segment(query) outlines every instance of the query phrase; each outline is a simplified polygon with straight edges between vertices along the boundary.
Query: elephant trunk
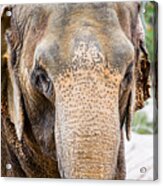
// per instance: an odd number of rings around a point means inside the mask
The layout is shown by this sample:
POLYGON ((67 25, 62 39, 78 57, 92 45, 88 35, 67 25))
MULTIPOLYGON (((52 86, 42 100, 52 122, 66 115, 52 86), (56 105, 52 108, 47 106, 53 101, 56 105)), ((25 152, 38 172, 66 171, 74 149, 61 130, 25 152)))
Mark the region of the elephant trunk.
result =
POLYGON ((69 71, 59 78, 55 84, 56 92, 56 103, 55 101, 56 111, 55 136, 56 140, 57 155, 61 177, 70 178, 83 178, 106 179, 115 179, 117 160, 120 138, 119 112, 118 109, 118 85, 114 75, 106 69, 99 67, 89 70, 84 69, 73 72, 69 71))

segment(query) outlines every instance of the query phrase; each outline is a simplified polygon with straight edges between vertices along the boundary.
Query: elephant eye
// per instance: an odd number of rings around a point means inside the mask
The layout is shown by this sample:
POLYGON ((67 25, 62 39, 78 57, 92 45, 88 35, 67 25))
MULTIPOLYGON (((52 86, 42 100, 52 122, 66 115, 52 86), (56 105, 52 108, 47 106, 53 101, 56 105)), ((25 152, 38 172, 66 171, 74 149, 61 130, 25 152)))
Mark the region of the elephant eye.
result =
POLYGON ((134 73, 133 69, 134 70, 133 66, 134 68, 134 64, 132 61, 128 66, 125 73, 124 77, 121 83, 121 87, 120 96, 124 90, 127 90, 128 86, 132 84, 133 83, 132 79, 133 81, 133 71, 134 73))
POLYGON ((31 82, 35 89, 36 88, 40 93, 45 94, 43 95, 49 98, 53 93, 53 87, 52 82, 48 76, 47 72, 39 67, 36 68, 38 69, 34 69, 34 71, 32 73, 31 78, 31 82))

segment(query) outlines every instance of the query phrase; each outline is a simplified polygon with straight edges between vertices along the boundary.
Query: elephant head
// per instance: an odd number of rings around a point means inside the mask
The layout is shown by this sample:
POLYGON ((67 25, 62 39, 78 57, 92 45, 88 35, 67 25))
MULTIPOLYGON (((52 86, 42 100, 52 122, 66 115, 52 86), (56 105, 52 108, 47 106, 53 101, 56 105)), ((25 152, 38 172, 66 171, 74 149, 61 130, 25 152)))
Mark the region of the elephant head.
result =
MULTIPOLYGON (((121 146, 123 142, 123 125, 125 122, 127 138, 130 139, 130 126, 134 111, 142 107, 144 102, 149 96, 149 66, 148 57, 144 45, 144 33, 140 18, 140 3, 133 3, 125 2, 121 3, 58 4, 50 5, 17 5, 4 8, 2 18, 2 107, 7 104, 5 108, 8 117, 15 128, 17 139, 14 138, 20 148, 26 143, 30 146, 35 146, 35 151, 40 153, 44 157, 57 161, 60 176, 66 178, 85 178, 108 179, 116 179, 119 166, 124 153, 121 146), (12 13, 10 18, 6 17, 5 12, 9 9, 12 13)), ((23 161, 20 157, 20 152, 15 150, 16 146, 13 149, 19 161, 24 172, 30 174, 28 170, 27 165, 23 167, 23 161)), ((11 147, 14 143, 11 138, 7 142, 11 147)), ((8 131, 5 124, 5 132, 8 131)))

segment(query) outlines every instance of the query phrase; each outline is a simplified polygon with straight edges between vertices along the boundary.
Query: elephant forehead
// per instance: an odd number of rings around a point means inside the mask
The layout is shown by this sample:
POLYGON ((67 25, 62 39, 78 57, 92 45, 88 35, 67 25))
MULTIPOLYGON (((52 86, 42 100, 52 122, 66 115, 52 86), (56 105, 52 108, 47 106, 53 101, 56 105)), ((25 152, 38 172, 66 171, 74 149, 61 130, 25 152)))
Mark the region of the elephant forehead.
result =
MULTIPOLYGON (((126 36, 121 27, 117 5, 116 3, 107 3, 105 8, 102 4, 98 6, 94 4, 62 5, 45 6, 41 18, 41 19, 44 24, 43 28, 41 23, 37 24, 37 20, 36 18, 28 23, 29 29, 25 36, 22 54, 22 61, 28 69, 33 67, 32 65, 36 58, 47 63, 43 66, 53 75, 64 70, 70 65, 75 68, 75 66, 90 67, 98 63, 102 63, 108 66, 110 65, 114 68, 116 68, 122 71, 126 63, 132 60, 134 52, 133 47, 131 43, 126 36), (45 59, 41 59, 40 56, 44 58, 45 59), (39 54, 35 53, 39 51, 39 54)), ((34 17, 40 17, 41 11, 38 11, 34 17)))
POLYGON ((81 40, 77 40, 74 45, 72 61, 73 67, 84 67, 89 68, 87 67, 92 67, 98 63, 104 63, 105 59, 105 58, 102 52, 98 42, 95 40, 91 38, 89 40, 86 36, 85 39, 81 40), (88 41, 85 41, 86 40, 88 41))

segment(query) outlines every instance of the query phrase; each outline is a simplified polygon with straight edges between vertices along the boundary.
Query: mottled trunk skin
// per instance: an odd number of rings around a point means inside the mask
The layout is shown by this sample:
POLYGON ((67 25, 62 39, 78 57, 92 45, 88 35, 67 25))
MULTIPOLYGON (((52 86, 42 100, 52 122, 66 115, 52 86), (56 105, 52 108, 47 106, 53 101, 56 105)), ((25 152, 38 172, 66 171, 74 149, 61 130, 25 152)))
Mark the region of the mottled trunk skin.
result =
POLYGON ((118 104, 118 84, 120 76, 114 74, 117 72, 110 71, 101 64, 98 64, 92 68, 72 70, 67 71, 64 75, 59 77, 55 84, 56 92, 56 124, 55 129, 57 153, 59 165, 60 173, 62 177, 69 178, 115 179, 116 173, 117 159, 120 140, 120 132, 118 104))

